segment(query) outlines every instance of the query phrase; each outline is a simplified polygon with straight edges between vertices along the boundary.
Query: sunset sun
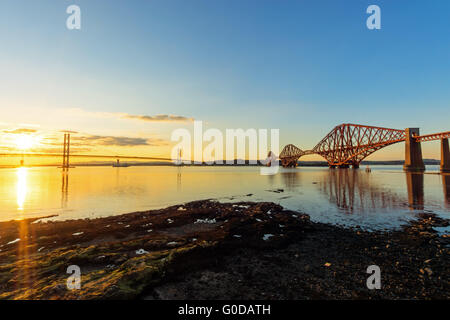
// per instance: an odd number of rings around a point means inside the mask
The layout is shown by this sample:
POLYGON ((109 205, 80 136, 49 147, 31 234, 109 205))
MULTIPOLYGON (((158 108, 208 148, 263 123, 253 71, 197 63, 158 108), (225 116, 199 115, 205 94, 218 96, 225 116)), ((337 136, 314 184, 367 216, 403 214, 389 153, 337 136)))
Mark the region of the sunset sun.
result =
POLYGON ((23 150, 29 149, 35 145, 35 138, 29 135, 21 134, 15 139, 15 143, 18 149, 23 150))

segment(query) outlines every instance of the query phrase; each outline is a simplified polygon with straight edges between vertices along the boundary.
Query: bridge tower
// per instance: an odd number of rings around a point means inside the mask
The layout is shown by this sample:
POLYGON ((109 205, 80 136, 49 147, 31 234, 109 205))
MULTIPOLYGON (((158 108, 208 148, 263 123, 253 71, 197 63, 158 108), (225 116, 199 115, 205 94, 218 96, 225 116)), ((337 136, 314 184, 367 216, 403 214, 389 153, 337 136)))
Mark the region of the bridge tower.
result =
POLYGON ((405 128, 405 162, 403 167, 405 171, 414 171, 418 172, 425 171, 425 166, 423 162, 422 155, 421 144, 413 138, 415 136, 419 136, 419 128, 405 128))
POLYGON ((450 174, 450 154, 448 138, 442 138, 441 141, 441 154, 440 171, 443 172, 449 172, 450 174))
POLYGON ((63 161, 62 168, 64 169, 68 169, 70 166, 69 160, 70 150, 70 135, 69 133, 65 133, 64 136, 64 142, 63 157, 63 161))

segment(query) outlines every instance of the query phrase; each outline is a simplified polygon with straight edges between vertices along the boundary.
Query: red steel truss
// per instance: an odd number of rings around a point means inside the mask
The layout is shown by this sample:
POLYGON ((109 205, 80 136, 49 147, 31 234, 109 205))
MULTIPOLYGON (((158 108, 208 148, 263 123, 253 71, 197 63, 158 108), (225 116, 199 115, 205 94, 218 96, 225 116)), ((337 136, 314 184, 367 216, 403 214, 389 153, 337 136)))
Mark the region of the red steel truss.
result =
POLYGON ((430 134, 426 135, 416 136, 414 138, 417 142, 428 141, 437 140, 446 139, 450 138, 450 131, 446 132, 445 132, 430 134))
POLYGON ((353 165, 358 166, 362 160, 374 152, 384 147, 398 142, 405 141, 405 131, 403 130, 352 124, 341 124, 335 128, 313 148, 313 152, 320 155, 325 158, 330 166, 344 166, 353 165))
POLYGON ((331 167, 339 166, 344 167, 351 165, 356 166, 365 158, 374 152, 389 145, 400 142, 405 141, 405 130, 394 129, 361 125, 353 124, 342 124, 337 126, 318 143, 312 150, 304 151, 292 145, 287 145, 280 154, 281 164, 286 167, 292 166, 296 166, 298 159, 305 154, 318 154, 325 158, 331 167))
POLYGON ((290 145, 285 146, 279 156, 281 163, 283 167, 293 167, 297 166, 297 162, 300 157, 306 154, 310 154, 312 152, 310 151, 304 151, 292 144, 288 144, 290 145))

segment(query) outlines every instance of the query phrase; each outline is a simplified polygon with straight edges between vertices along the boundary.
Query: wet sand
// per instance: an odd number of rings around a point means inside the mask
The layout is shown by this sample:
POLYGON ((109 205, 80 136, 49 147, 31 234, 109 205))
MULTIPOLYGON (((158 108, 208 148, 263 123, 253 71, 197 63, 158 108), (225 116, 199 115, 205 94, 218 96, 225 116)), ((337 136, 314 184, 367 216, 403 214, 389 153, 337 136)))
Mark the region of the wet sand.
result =
POLYGON ((440 235, 432 228, 449 225, 450 222, 424 212, 417 220, 396 231, 386 232, 368 232, 355 228, 347 228, 311 222, 307 214, 286 210, 277 204, 265 202, 259 203, 246 202, 227 204, 211 201, 198 201, 157 210, 132 213, 104 218, 42 223, 35 219, 0 223, 0 299, 450 299, 450 238, 446 235, 440 235), (81 290, 69 290, 66 285, 69 265, 77 265, 82 269, 81 290), (366 285, 368 265, 378 265, 381 270, 381 290, 369 290, 366 285))

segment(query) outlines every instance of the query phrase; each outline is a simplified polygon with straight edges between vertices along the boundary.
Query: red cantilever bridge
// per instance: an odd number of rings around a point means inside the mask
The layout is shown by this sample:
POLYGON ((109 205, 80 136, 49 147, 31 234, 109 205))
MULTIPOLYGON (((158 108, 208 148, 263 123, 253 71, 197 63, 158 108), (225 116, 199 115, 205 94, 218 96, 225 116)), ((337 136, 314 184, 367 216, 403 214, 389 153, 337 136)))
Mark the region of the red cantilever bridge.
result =
POLYGON ((337 126, 330 132, 311 150, 303 150, 291 144, 285 146, 279 156, 283 167, 295 167, 300 157, 310 154, 317 154, 326 159, 330 168, 347 168, 351 166, 358 168, 361 161, 371 154, 380 149, 393 144, 401 142, 405 142, 405 162, 404 169, 410 171, 424 171, 425 167, 423 162, 421 148, 421 142, 436 140, 441 140, 441 171, 446 172, 450 172, 450 156, 448 139, 450 136, 450 131, 426 135, 419 135, 419 128, 408 128, 403 130, 378 127, 354 124, 342 124, 337 126))

